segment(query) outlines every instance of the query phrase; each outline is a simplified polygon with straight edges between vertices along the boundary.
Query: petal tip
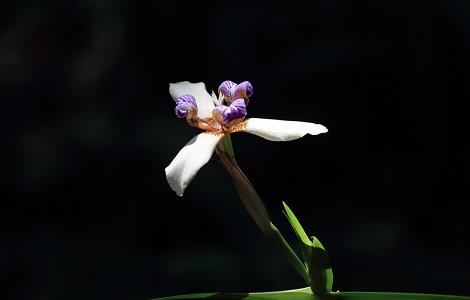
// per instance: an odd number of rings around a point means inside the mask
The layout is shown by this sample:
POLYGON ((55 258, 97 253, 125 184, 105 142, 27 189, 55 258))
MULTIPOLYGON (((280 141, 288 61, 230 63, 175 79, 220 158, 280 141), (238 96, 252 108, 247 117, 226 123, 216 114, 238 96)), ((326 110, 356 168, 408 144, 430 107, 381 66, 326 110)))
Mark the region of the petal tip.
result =
POLYGON ((167 180, 169 184, 171 189, 175 192, 177 196, 182 197, 184 193, 184 188, 183 188, 176 183, 177 182, 172 181, 167 178, 167 180))
POLYGON ((165 169, 165 173, 167 181, 171 189, 175 192, 177 196, 182 197, 184 192, 184 188, 178 184, 177 180, 174 179, 176 178, 173 178, 171 173, 170 166, 167 166, 165 169))
POLYGON ((185 84, 189 84, 189 82, 187 81, 180 81, 182 82, 169 83, 169 89, 170 93, 171 93, 173 89, 177 87, 185 84))
POLYGON ((169 165, 165 169, 166 178, 169 185, 172 190, 175 191, 178 196, 182 196, 186 188, 202 166, 204 166, 210 159, 221 137, 220 136, 207 133, 201 133, 190 140, 178 153, 169 165))
POLYGON ((323 133, 327 133, 328 131, 328 130, 325 126, 320 124, 316 124, 312 123, 313 125, 309 131, 308 134, 313 135, 318 135, 323 133))

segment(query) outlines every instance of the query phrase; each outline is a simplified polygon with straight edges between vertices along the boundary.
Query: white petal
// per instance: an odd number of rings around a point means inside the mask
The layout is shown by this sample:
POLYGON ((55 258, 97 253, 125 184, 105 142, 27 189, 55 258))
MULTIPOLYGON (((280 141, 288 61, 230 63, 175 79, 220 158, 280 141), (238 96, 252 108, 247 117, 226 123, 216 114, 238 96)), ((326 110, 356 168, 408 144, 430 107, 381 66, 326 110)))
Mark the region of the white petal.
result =
POLYGON ((256 118, 251 118, 246 121, 246 128, 239 130, 257 135, 272 141, 288 141, 300 138, 307 134, 316 135, 327 132, 328 131, 326 127, 320 124, 306 122, 290 121, 256 118))
POLYGON ((165 169, 167 180, 171 188, 176 192, 178 196, 183 196, 184 191, 201 167, 205 165, 210 159, 217 144, 222 136, 208 133, 201 133, 189 141, 179 152, 167 168, 165 169))
POLYGON ((169 91, 173 99, 176 101, 181 95, 188 94, 192 95, 196 100, 197 105, 198 109, 198 116, 201 118, 207 118, 212 116, 212 111, 214 107, 211 95, 207 91, 203 82, 195 83, 191 83, 187 81, 183 81, 185 82, 170 83, 169 91))

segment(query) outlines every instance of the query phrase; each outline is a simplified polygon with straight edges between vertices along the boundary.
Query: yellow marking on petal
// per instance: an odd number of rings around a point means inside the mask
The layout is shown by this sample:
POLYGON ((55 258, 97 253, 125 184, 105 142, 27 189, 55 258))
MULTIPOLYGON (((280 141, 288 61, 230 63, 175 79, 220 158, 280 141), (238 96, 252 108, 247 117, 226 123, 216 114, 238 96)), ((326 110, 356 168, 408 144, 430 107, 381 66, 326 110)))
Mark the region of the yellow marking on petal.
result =
MULTIPOLYGON (((225 129, 226 132, 229 133, 233 133, 242 130, 246 129, 246 121, 242 121, 241 123, 235 124, 230 127, 225 129)), ((238 120, 240 120, 239 118, 238 120)))

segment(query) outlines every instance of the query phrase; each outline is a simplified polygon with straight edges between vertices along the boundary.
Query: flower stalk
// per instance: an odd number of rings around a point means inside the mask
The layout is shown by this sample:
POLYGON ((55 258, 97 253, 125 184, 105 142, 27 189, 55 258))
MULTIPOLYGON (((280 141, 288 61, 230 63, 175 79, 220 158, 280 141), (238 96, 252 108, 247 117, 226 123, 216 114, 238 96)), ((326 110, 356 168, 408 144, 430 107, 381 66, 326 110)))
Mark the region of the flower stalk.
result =
POLYGON ((249 180, 240 168, 234 157, 233 147, 229 136, 226 136, 219 144, 216 151, 224 168, 230 175, 241 200, 246 209, 257 225, 266 239, 274 244, 278 250, 296 270, 302 277, 306 283, 310 285, 307 269, 276 227, 271 221, 269 214, 263 202, 258 194, 249 180))
POLYGON ((234 151, 233 146, 230 135, 227 135, 222 138, 223 146, 223 150, 229 157, 233 159, 235 158, 235 154, 234 151))

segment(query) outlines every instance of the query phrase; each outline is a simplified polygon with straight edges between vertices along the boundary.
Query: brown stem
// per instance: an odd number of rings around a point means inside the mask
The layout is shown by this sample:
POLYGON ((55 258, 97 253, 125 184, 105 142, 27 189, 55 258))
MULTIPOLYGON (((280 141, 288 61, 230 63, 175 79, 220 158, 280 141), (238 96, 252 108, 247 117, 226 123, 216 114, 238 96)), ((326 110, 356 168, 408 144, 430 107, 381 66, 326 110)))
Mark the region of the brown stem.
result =
POLYGON ((239 167, 235 159, 230 157, 223 151, 217 148, 216 152, 220 158, 222 164, 230 175, 244 205, 262 232, 267 237, 269 237, 271 233, 270 224, 270 217, 264 204, 252 185, 251 183, 239 167))

